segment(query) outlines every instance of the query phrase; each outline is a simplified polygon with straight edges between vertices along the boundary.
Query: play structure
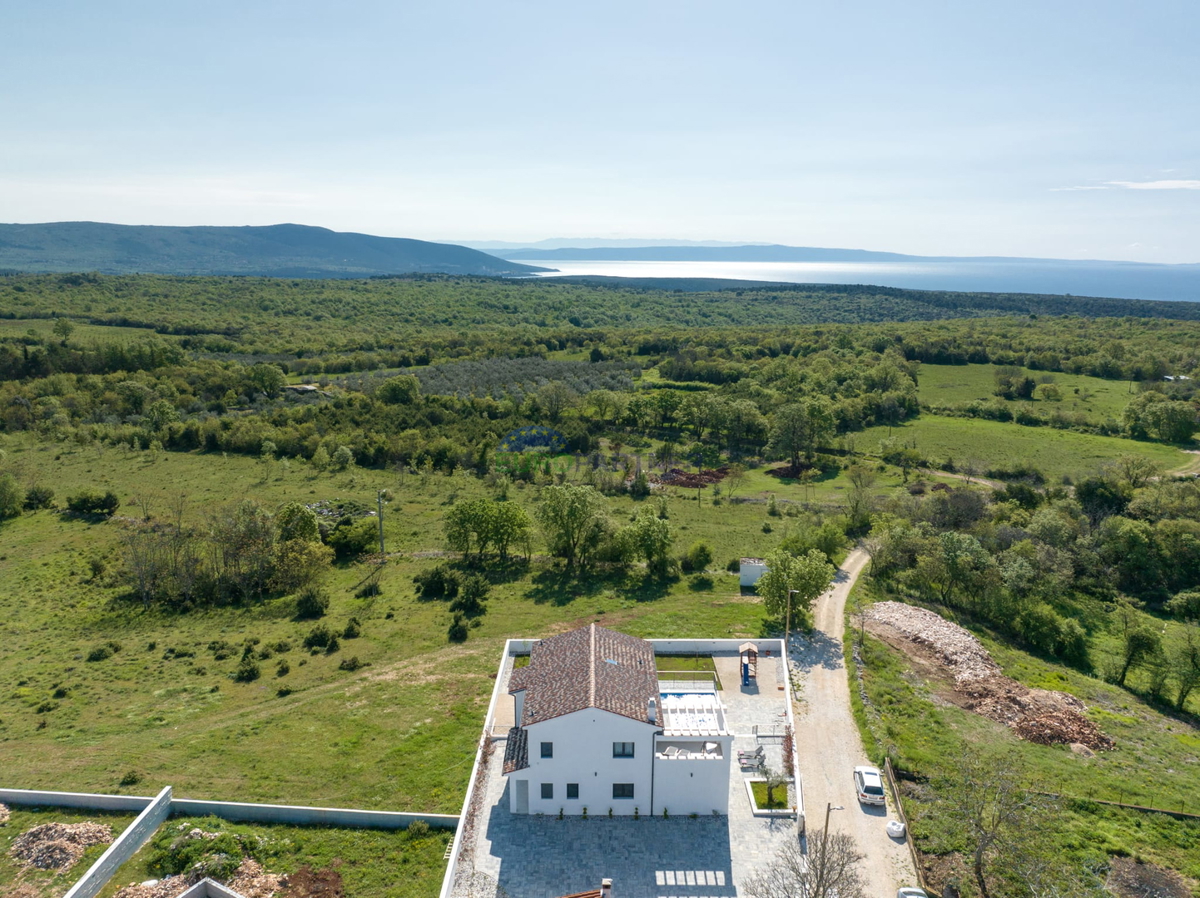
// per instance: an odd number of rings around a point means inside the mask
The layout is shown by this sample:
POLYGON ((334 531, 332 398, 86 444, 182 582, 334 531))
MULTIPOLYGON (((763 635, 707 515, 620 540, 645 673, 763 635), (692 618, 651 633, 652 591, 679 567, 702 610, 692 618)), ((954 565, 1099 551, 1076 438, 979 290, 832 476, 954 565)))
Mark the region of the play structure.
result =
POLYGON ((756 680, 758 652, 757 644, 752 643, 743 643, 739 648, 742 685, 747 687, 751 685, 751 682, 756 680))

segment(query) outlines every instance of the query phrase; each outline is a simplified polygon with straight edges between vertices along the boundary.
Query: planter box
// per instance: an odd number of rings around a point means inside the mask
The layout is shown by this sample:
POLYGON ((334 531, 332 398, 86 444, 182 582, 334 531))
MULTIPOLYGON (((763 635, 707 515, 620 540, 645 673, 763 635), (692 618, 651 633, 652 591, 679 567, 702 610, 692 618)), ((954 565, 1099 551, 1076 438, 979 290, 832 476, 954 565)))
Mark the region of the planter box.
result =
MULTIPOLYGON (((753 790, 753 783, 762 783, 766 780, 761 777, 751 777, 744 780, 749 802, 754 816, 796 818, 797 812, 791 807, 779 809, 760 809, 757 805, 753 790)), ((795 789, 794 783, 790 778, 786 786, 789 801, 794 801, 795 789)))

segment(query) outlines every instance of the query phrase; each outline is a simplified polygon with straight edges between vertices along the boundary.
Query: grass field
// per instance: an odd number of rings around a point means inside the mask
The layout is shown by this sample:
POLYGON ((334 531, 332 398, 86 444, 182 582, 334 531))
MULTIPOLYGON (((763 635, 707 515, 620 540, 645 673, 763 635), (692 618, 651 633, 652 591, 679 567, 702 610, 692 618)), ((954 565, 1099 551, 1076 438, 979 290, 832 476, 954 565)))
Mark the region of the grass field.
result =
POLYGON ((8 822, 0 825, 0 894, 7 895, 17 894, 18 885, 25 888, 24 896, 42 898, 58 898, 89 868, 104 851, 108 845, 97 845, 87 849, 80 861, 62 873, 51 870, 46 871, 22 865, 9 853, 14 840, 36 826, 52 822, 67 824, 91 822, 109 825, 115 839, 133 820, 135 815, 131 814, 52 808, 36 808, 14 807, 8 822))
MULTIPOLYGON (((943 772, 962 751, 1014 749, 1047 789, 1064 795, 1064 820, 1049 833, 1064 856, 1084 862, 1113 854, 1132 855, 1169 866, 1193 878, 1200 878, 1200 822, 1100 806, 1095 799, 1200 813, 1200 773, 1196 761, 1200 740, 1193 721, 1166 715, 1128 691, 1011 647, 985 630, 960 621, 974 631, 1006 674, 1031 687, 1058 690, 1078 696, 1089 707, 1088 716, 1116 741, 1116 749, 1087 759, 1062 746, 1042 746, 1018 740, 1006 727, 951 705, 902 655, 868 634, 862 650, 866 691, 880 715, 882 730, 872 733, 858 714, 866 745, 877 760, 886 748, 898 767, 928 778, 943 772)), ((918 791, 904 801, 919 848, 937 854, 948 850, 947 836, 938 829, 938 813, 927 794, 918 791)), ((875 601, 874 586, 860 579, 849 606, 875 601)), ((855 618, 848 618, 847 642, 853 637, 855 618)))
POLYGON ((169 846, 172 840, 196 827, 208 833, 231 834, 252 847, 267 873, 292 874, 307 864, 313 871, 332 870, 341 876, 346 895, 355 898, 419 898, 436 894, 445 871, 444 851, 454 832, 447 830, 433 830, 414 838, 406 832, 332 827, 234 824, 215 818, 170 818, 143 848, 118 870, 99 898, 109 898, 127 884, 161 878, 165 872, 154 864, 156 847, 169 846))
MULTIPOLYGON (((75 326, 70 338, 73 344, 88 344, 94 342, 105 342, 131 340, 155 335, 155 331, 149 328, 100 325, 72 322, 75 326)), ((44 339, 53 337, 56 318, 42 319, 0 319, 0 337, 11 337, 32 334, 44 339)), ((161 339, 170 340, 178 339, 170 336, 165 336, 161 339)))
MULTIPOLYGON (((1054 383, 1062 393, 1061 401, 1030 400, 1038 413, 1049 414, 1056 410, 1071 414, 1082 414, 1092 423, 1100 423, 1110 419, 1119 421, 1125 406, 1136 396, 1136 385, 1132 392, 1130 383, 1074 374, 1045 372, 1021 368, 1023 373, 1038 383, 1054 383)), ((1006 402, 994 394, 996 366, 988 364, 956 365, 922 364, 919 373, 919 398, 922 403, 941 406, 978 400, 1006 402)), ((1026 401, 1011 400, 1006 403, 1015 409, 1026 401)))
POLYGON ((960 466, 969 461, 978 462, 980 468, 1007 468, 1027 464, 1041 470, 1050 482, 1057 482, 1064 476, 1075 478, 1094 474, 1105 465, 1126 454, 1143 455, 1165 470, 1181 468, 1194 462, 1194 457, 1170 446, 1125 439, 975 419, 942 417, 927 414, 893 428, 877 426, 846 438, 862 452, 874 452, 880 441, 891 436, 898 444, 912 445, 933 464, 941 465, 949 458, 960 466))

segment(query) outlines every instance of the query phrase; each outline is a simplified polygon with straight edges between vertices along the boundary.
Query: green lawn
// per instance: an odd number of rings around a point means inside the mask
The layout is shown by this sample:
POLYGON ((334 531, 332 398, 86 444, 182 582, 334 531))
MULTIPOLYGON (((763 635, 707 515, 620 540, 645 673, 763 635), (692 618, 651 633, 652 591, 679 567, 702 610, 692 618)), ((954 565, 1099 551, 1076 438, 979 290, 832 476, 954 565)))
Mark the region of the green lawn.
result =
POLYGON ((1028 463, 1042 471, 1050 482, 1058 482, 1064 475, 1076 478, 1093 474, 1106 464, 1126 454, 1143 455, 1166 470, 1183 467, 1194 461, 1193 457, 1173 447, 1160 444, 1058 430, 1046 427, 1033 427, 976 419, 942 417, 927 414, 894 428, 876 426, 846 438, 862 452, 875 452, 881 440, 891 437, 899 444, 912 445, 933 464, 941 465, 949 458, 960 466, 969 461, 979 462, 981 468, 1008 468, 1028 463))
MULTIPOLYGON (((105 342, 129 340, 155 335, 151 328, 96 325, 73 321, 74 329, 69 339, 72 344, 88 344, 94 342, 105 342)), ((0 319, 0 337, 13 337, 32 333, 44 339, 52 337, 56 318, 40 318, 38 319, 0 319)), ((164 340, 175 340, 179 338, 164 335, 164 340)))
POLYGON ((33 891, 29 898, 58 898, 89 868, 106 849, 108 845, 97 845, 87 849, 80 861, 64 872, 46 871, 24 866, 9 854, 14 840, 32 828, 47 823, 69 824, 87 822, 106 824, 111 828, 114 840, 134 820, 135 814, 84 811, 62 808, 38 808, 12 807, 9 822, 0 825, 0 894, 9 895, 16 893, 19 885, 33 891))
POLYGON ((788 803, 789 787, 785 785, 775 788, 772 800, 768 801, 767 783, 763 782, 752 782, 751 786, 757 807, 761 810, 781 810, 790 807, 788 803))
MULTIPOLYGON (((1131 393, 1130 382, 1109 380, 1083 375, 1038 371, 1022 368, 1024 373, 1038 383, 1047 382, 1054 383, 1062 393, 1061 401, 1032 400, 1031 404, 1040 414, 1050 414, 1056 410, 1070 414, 1082 414, 1092 423, 1101 423, 1108 419, 1119 420, 1125 407, 1136 394, 1136 385, 1131 393)), ((988 364, 956 365, 921 364, 919 375, 919 400, 937 407, 973 401, 1005 401, 994 395, 996 366, 988 364)), ((1014 409, 1025 401, 1006 401, 1014 409)))
POLYGON ((208 833, 230 834, 260 862, 268 873, 292 874, 305 865, 316 871, 334 870, 341 877, 347 898, 422 898, 436 894, 447 867, 443 856, 454 831, 433 830, 414 836, 406 832, 335 827, 233 824, 219 819, 186 817, 169 819, 143 848, 121 867, 99 896, 109 898, 127 884, 161 878, 167 871, 154 861, 170 854, 170 845, 181 835, 196 827, 208 833))

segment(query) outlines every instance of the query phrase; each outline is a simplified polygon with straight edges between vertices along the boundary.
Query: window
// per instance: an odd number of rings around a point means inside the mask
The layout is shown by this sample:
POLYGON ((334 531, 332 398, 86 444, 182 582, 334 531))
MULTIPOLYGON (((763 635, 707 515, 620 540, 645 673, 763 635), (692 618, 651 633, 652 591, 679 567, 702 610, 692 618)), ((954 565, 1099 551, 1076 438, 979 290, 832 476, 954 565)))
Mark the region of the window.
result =
POLYGON ((553 799, 554 795, 553 783, 541 783, 541 799, 553 799))
POLYGON ((553 758, 553 742, 540 742, 540 757, 544 759, 553 758))
POLYGON ((634 784, 630 783, 625 784, 617 783, 613 783, 613 799, 634 799, 634 784))
POLYGON ((575 783, 568 783, 566 786, 566 798, 570 800, 579 798, 579 784, 575 783))
POLYGON ((613 742, 613 758, 634 758, 634 742, 613 742))

